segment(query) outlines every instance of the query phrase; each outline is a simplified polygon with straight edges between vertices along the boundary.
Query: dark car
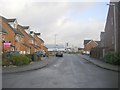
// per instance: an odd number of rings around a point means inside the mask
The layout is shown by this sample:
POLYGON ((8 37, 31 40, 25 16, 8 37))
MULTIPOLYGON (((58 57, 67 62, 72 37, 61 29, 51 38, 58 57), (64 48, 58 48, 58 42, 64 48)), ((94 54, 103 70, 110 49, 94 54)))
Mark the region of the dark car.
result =
POLYGON ((56 57, 63 57, 63 52, 58 51, 56 54, 56 57))

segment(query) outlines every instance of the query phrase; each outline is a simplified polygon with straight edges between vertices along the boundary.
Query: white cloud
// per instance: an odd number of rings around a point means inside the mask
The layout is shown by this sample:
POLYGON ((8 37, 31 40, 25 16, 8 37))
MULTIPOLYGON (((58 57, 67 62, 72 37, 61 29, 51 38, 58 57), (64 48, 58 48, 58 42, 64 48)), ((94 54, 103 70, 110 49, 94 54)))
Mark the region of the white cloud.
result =
POLYGON ((46 43, 50 44, 51 42, 53 45, 55 36, 56 33, 57 35, 57 43, 60 43, 65 44, 65 42, 69 42, 72 44, 79 45, 83 46, 81 42, 86 38, 93 38, 98 40, 99 39, 99 35, 98 37, 100 31, 103 30, 104 22, 97 21, 90 17, 88 21, 79 21, 73 20, 71 16, 68 15, 76 13, 82 13, 91 9, 95 4, 94 2, 89 3, 71 2, 62 2, 36 2, 32 1, 30 2, 27 0, 1 0, 0 7, 0 13, 4 16, 8 18, 15 17, 17 18, 19 23, 23 25, 29 25, 32 31, 33 30, 42 33, 42 36, 46 43))

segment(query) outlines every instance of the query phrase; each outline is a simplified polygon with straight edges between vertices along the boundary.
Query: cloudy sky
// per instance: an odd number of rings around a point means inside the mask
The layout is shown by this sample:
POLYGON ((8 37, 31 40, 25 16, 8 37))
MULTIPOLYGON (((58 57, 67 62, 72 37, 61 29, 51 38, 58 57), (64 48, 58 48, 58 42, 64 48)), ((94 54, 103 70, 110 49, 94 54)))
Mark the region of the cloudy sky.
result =
POLYGON ((45 42, 45 44, 54 44, 55 42, 55 35, 56 33, 56 38, 57 44, 64 44, 68 42, 70 45, 82 47, 84 39, 88 39, 99 40, 100 38, 100 32, 105 30, 104 29, 107 15, 108 10, 108 6, 105 4, 109 3, 109 0, 64 0, 1 0, 0 3, 0 15, 1 15, 7 18, 17 18, 18 23, 22 25, 29 25, 31 30, 32 30, 36 32, 40 32, 41 33, 41 37, 45 42))

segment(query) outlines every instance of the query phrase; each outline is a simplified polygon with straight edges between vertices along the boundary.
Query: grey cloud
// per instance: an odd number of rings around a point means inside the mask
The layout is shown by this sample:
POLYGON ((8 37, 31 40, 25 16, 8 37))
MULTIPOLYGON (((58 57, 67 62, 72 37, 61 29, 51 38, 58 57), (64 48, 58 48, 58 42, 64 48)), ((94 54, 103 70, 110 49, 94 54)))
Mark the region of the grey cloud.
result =
MULTIPOLYGON (((8 3, 4 2, 4 0, 2 0, 4 4, 5 5, 0 4, 1 5, 0 7, 1 9, 0 13, 2 13, 2 15, 9 18, 14 17, 16 17, 17 18, 19 23, 23 25, 29 25, 31 29, 31 30, 35 30, 40 32, 42 35, 41 37, 44 39, 46 44, 48 43, 48 44, 52 43, 53 44, 55 40, 53 39, 55 38, 54 35, 57 34, 57 43, 60 43, 65 44, 65 42, 70 42, 71 44, 80 45, 82 46, 82 42, 85 38, 93 38, 98 39, 98 32, 102 30, 103 24, 105 22, 94 21, 91 23, 86 24, 86 22, 76 22, 75 20, 71 20, 71 19, 68 15, 68 14, 73 13, 82 13, 86 11, 91 9, 97 3, 93 2, 88 3, 86 2, 48 2, 30 2, 30 3, 26 1, 24 2, 19 2, 22 4, 21 8, 18 2, 15 10, 14 8, 15 12, 11 11, 13 12, 10 11, 9 7, 7 7, 8 3), (2 9, 1 7, 5 6, 2 9), (89 32, 91 33, 88 33, 89 32)), ((10 2, 9 0, 8 2, 10 2)))

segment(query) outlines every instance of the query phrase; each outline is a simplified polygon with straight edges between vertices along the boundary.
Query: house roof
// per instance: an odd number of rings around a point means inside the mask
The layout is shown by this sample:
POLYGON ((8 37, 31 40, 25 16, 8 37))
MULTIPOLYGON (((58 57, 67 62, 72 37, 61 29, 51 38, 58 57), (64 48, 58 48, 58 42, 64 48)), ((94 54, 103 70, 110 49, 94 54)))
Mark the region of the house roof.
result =
POLYGON ((49 49, 45 46, 42 46, 47 49, 49 49))
POLYGON ((4 17, 0 16, 2 19, 3 20, 5 21, 8 26, 12 29, 14 33, 19 35, 24 36, 24 35, 12 27, 8 22, 12 22, 17 19, 7 19, 4 17))
POLYGON ((14 19, 7 19, 8 22, 15 22, 16 18, 12 18, 14 19))
POLYGON ((29 29, 29 26, 22 26, 22 28, 27 29, 29 29))
POLYGON ((95 41, 98 45, 99 46, 100 45, 100 41, 95 41))
POLYGON ((90 42, 92 40, 84 40, 84 45, 90 42))
POLYGON ((21 32, 17 31, 15 28, 11 28, 13 27, 9 24, 8 24, 10 28, 14 31, 14 33, 19 35, 24 36, 21 32))
POLYGON ((106 32, 101 32, 101 34, 104 34, 106 32))
POLYGON ((94 41, 99 44, 100 44, 100 41, 94 41))
POLYGON ((84 40, 84 45, 87 44, 91 43, 92 41, 96 43, 97 46, 100 45, 100 41, 88 40, 84 40))
POLYGON ((78 50, 83 50, 85 48, 78 48, 78 50))
POLYGON ((43 43, 44 43, 44 39, 43 41, 42 39, 38 37, 43 43))
MULTIPOLYGON (((35 38, 30 34, 29 34, 25 31, 23 26, 19 25, 17 26, 20 27, 23 31, 24 29, 24 31, 31 39, 35 40, 35 38)), ((19 28, 18 27, 18 29, 19 29, 19 28)))

